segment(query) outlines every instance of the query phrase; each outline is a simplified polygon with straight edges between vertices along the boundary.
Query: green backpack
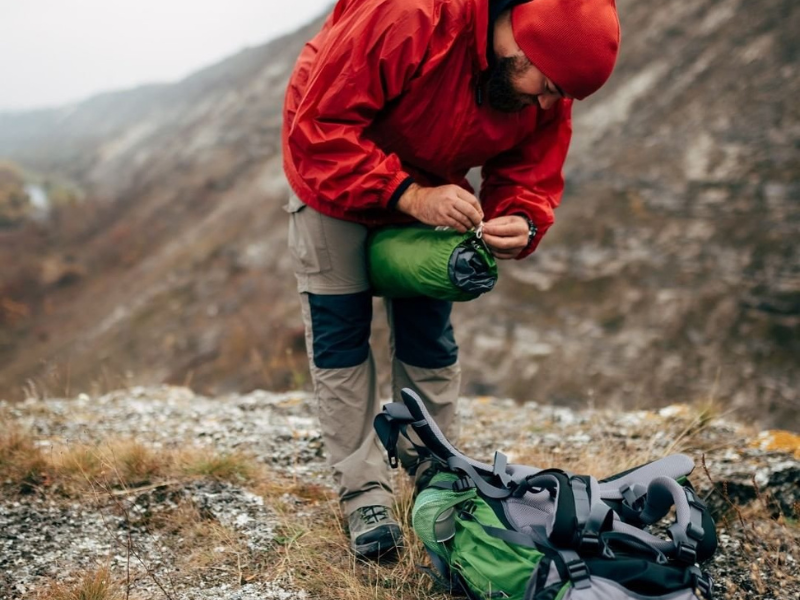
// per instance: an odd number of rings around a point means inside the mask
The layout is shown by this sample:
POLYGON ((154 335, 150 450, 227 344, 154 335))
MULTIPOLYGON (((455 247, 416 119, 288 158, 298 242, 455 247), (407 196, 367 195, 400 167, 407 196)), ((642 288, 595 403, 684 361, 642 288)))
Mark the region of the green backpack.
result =
POLYGON ((690 457, 677 453, 602 480, 553 468, 546 469, 509 463, 503 453, 496 452, 493 464, 483 463, 465 456, 447 440, 416 393, 407 388, 402 390, 403 403, 388 403, 375 420, 375 430, 388 453, 390 465, 397 466, 397 437, 404 434, 431 465, 424 475, 435 474, 417 495, 412 512, 412 527, 427 549, 435 570, 430 573, 448 589, 478 600, 501 598, 517 600, 695 600, 713 598, 713 583, 697 564, 712 557, 717 547, 715 523, 686 478, 695 466, 690 457), (674 517, 663 536, 647 530, 670 515, 674 506, 674 517), (408 427, 417 435, 412 440, 408 427))
POLYGON ((464 301, 472 300, 493 288, 497 280, 498 271, 495 259, 482 240, 479 233, 473 231, 461 234, 453 230, 440 230, 419 226, 393 226, 376 230, 371 233, 367 243, 368 270, 371 284, 376 295, 391 298, 426 296, 441 300, 464 301))

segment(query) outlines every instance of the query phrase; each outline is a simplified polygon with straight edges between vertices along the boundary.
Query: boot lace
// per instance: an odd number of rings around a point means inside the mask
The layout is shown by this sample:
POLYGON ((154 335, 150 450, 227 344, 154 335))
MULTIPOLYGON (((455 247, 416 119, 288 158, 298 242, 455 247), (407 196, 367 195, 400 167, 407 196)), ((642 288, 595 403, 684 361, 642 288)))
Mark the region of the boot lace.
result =
POLYGON ((378 523, 388 518, 387 509, 383 506, 369 506, 361 508, 361 513, 364 520, 367 524, 373 524, 378 523))

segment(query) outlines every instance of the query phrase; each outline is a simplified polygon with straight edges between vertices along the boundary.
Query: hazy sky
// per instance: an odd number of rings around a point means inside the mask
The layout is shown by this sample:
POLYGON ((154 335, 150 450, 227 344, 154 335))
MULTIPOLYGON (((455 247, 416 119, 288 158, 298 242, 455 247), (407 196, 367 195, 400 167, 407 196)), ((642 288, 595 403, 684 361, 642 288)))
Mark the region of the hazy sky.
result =
POLYGON ((54 106, 86 98, 98 92, 130 87, 143 83, 174 81, 249 46, 258 45, 299 27, 332 6, 334 0, 0 0, 0 110, 54 106))

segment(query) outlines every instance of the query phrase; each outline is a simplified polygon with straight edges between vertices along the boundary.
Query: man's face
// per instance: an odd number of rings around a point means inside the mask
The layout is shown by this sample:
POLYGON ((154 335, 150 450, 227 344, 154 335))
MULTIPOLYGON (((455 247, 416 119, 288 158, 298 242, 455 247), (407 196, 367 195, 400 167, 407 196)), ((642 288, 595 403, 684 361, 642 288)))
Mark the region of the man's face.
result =
POLYGON ((508 113, 518 112, 534 104, 538 104, 543 109, 549 109, 560 99, 564 97, 555 84, 550 80, 521 54, 516 54, 511 56, 499 56, 496 61, 489 75, 487 91, 487 99, 490 106, 496 110, 508 113))

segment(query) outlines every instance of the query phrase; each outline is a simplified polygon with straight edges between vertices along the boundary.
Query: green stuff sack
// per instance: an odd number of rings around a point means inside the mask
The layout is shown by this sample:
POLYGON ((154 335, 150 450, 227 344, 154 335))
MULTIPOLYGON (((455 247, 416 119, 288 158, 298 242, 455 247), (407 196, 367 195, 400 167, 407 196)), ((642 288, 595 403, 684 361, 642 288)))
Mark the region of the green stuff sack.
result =
POLYGON ((372 232, 367 243, 368 272, 375 295, 393 298, 424 296, 451 301, 469 301, 492 289, 497 281, 497 264, 492 254, 475 232, 459 233, 453 230, 438 230, 422 227, 410 226, 383 228, 372 232))

